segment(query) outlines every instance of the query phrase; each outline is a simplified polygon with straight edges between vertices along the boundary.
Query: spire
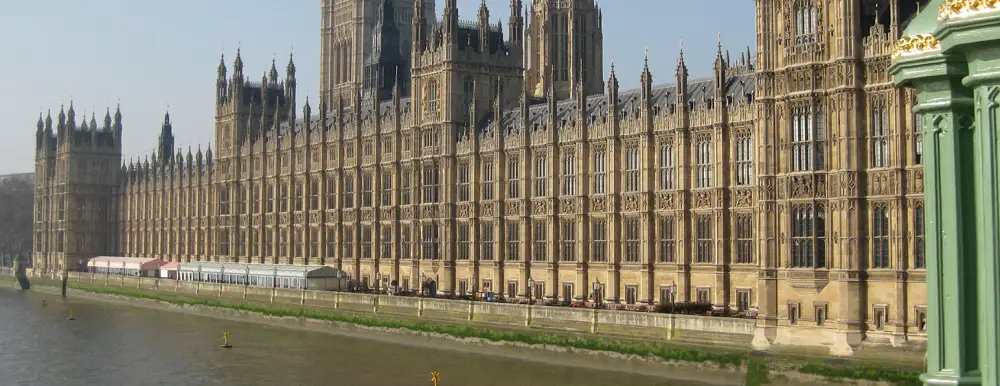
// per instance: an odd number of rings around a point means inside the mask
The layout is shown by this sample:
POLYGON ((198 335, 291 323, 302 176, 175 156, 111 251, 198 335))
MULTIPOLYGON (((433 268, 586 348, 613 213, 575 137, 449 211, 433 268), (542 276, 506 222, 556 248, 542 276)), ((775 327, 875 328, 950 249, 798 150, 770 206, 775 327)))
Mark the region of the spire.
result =
POLYGON ((481 0, 481 5, 478 11, 478 20, 481 26, 488 26, 489 20, 489 11, 485 0, 481 0))
POLYGON ((683 39, 680 42, 680 52, 678 60, 677 68, 675 73, 679 79, 682 77, 686 79, 687 77, 687 69, 684 56, 684 44, 683 39))
POLYGON ((106 114, 104 118, 104 124, 103 128, 105 132, 106 131, 110 132, 112 128, 112 120, 109 106, 106 110, 106 114))
POLYGON ((236 81, 241 81, 243 76, 243 61, 242 61, 240 48, 238 47, 236 57, 234 63, 234 70, 233 79, 236 81))
POLYGON ((97 131, 97 127, 98 128, 95 114, 92 112, 90 123, 90 126, 91 130, 96 131, 97 131))
POLYGON ((67 125, 70 130, 76 130, 75 113, 74 107, 72 99, 67 113, 67 125))
POLYGON ((311 119, 311 108, 309 98, 307 95, 306 100, 303 109, 303 119, 308 123, 311 119))
POLYGON ((222 83, 225 79, 227 73, 227 69, 224 60, 224 54, 223 52, 220 56, 220 60, 218 68, 218 81, 222 83))
POLYGON ((51 133, 52 131, 52 123, 53 123, 51 115, 51 110, 48 110, 45 120, 45 128, 46 132, 51 133))
POLYGON ((286 66, 286 70, 287 78, 294 78, 295 72, 296 72, 296 68, 294 63, 293 52, 291 52, 290 51, 288 64, 286 66))
POLYGON ((272 56, 272 65, 269 71, 270 83, 272 84, 276 84, 278 79, 278 73, 276 67, 276 56, 272 56))
POLYGON ((649 70, 648 47, 646 47, 644 53, 644 66, 642 74, 642 82, 651 81, 651 75, 649 70))
POLYGON ((87 120, 86 122, 85 112, 81 121, 81 125, 79 128, 80 131, 88 131, 87 120))
POLYGON ((43 114, 40 110, 37 124, 37 131, 39 132, 43 131, 44 127, 43 114))

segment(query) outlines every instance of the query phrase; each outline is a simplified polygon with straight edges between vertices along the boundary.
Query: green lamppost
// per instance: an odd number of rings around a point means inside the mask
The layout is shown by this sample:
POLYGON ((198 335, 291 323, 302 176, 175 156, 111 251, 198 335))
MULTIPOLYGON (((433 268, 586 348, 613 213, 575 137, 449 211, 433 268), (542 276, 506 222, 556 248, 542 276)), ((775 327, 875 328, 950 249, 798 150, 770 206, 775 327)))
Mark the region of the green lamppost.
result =
POLYGON ((1000 315, 1000 174, 1000 32, 1000 0, 933 0, 909 25, 897 45, 890 70, 897 84, 915 88, 918 102, 913 111, 921 116, 925 162, 925 211, 928 307, 928 338, 927 371, 921 378, 927 385, 999 385, 1000 315))

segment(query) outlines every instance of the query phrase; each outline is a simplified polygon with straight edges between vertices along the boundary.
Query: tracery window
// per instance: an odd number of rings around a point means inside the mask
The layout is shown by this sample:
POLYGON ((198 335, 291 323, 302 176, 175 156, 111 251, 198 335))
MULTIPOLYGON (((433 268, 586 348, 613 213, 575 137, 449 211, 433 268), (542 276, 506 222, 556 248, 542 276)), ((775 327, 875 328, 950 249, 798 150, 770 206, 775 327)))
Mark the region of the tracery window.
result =
POLYGON ((426 106, 426 113, 428 117, 437 117, 439 112, 438 108, 438 101, 439 95, 437 79, 430 79, 427 84, 425 92, 426 106))
POLYGON ((422 203, 435 203, 439 202, 440 172, 436 164, 429 164, 423 165, 423 190, 422 203))
POLYGON ((919 269, 925 269, 925 238, 924 209, 923 204, 918 204, 914 210, 914 268, 919 269))
POLYGON ((459 202, 465 202, 470 200, 470 167, 468 162, 464 162, 459 165, 458 170, 457 183, 458 187, 457 192, 458 197, 457 198, 459 202))
POLYGON ((379 237, 381 241, 381 252, 379 258, 382 259, 392 259, 392 227, 389 225, 382 225, 381 228, 381 232, 379 237))
POLYGON ((595 194, 606 194, 606 152, 602 149, 595 151, 594 160, 593 176, 594 184, 593 189, 595 194))
POLYGON ((889 225, 889 210, 887 206, 883 204, 876 204, 872 213, 872 268, 890 268, 889 236, 890 232, 889 225))
POLYGON ((520 171, 519 160, 516 158, 512 158, 508 160, 508 195, 510 199, 516 199, 520 198, 520 171))
POLYGON ((674 148, 672 143, 664 143, 659 146, 659 190, 671 190, 675 188, 674 148))
POLYGON ((825 268, 825 215, 823 206, 814 206, 809 204, 795 206, 792 208, 791 231, 792 237, 791 248, 791 266, 797 268, 825 268))
POLYGON ((507 254, 506 261, 519 261, 520 252, 519 249, 520 243, 519 224, 515 222, 509 222, 507 230, 507 254))
POLYGON ((818 30, 819 18, 819 14, 817 8, 813 5, 811 1, 800 1, 795 7, 795 44, 800 45, 815 42, 818 30))
POLYGON ((423 224, 423 232, 422 239, 423 243, 422 260, 440 260, 439 240, 440 234, 439 226, 435 223, 423 224))
POLYGON ((625 151, 625 192, 636 192, 640 189, 639 166, 639 151, 638 146, 628 146, 625 151))
POLYGON ((817 105, 815 109, 811 106, 800 106, 792 108, 792 143, 791 166, 793 172, 820 170, 824 169, 824 150, 825 132, 822 109, 817 105))
POLYGON ((494 227, 493 223, 482 223, 480 236, 482 249, 481 248, 480 260, 487 261, 494 261, 494 227))
POLYGON ((534 197, 543 197, 547 195, 548 191, 548 170, 547 155, 537 155, 535 158, 534 193, 534 197))
POLYGON ((354 236, 353 227, 348 225, 344 225, 342 230, 343 240, 343 244, 342 258, 345 260, 354 258, 354 236))
POLYGON ((886 106, 886 102, 884 97, 872 98, 870 109, 869 126, 871 161, 871 167, 876 168, 880 168, 887 167, 889 163, 889 149, 888 120, 886 106))
POLYGON ((401 181, 401 205, 411 205, 411 176, 412 170, 409 168, 405 168, 402 170, 401 181))
POLYGON ((695 188, 703 188, 712 187, 712 142, 710 136, 704 135, 697 140, 696 147, 696 179, 695 188))
POLYGON ((562 244, 561 257, 560 261, 565 262, 572 262, 576 260, 576 222, 571 219, 561 219, 562 228, 561 232, 562 244))
POLYGON ((494 199, 494 181, 495 177, 494 172, 494 164, 492 160, 484 160, 483 165, 483 174, 482 195, 482 199, 488 201, 494 199))
POLYGON ((382 171, 381 192, 381 206, 392 206, 392 193, 393 189, 392 172, 385 170, 382 171))
POLYGON ((412 258, 413 243, 412 242, 412 228, 410 224, 402 224, 400 227, 400 259, 407 260, 412 258))
POLYGON ((465 76, 463 83, 463 109, 461 114, 466 117, 466 121, 470 127, 475 123, 473 121, 474 117, 472 114, 471 107, 475 98, 475 83, 471 76, 465 76))
POLYGON ((562 169, 563 175, 562 194, 568 196, 577 195, 576 176, 576 165, 575 154, 569 153, 563 155, 562 169))
POLYGON ((372 172, 366 172, 363 174, 362 187, 362 207, 372 207, 373 203, 373 177, 372 172))
POLYGON ((625 258, 624 262, 629 263, 641 263, 640 244, 639 219, 635 218, 628 218, 624 221, 625 241, 625 258))
POLYGON ((594 219, 591 223, 591 254, 593 262, 607 262, 607 246, 606 219, 594 219))
POLYGON ((344 203, 343 208, 350 209, 354 207, 354 176, 350 174, 346 174, 344 177, 344 188, 343 197, 344 203))
POLYGON ((547 236, 548 228, 546 223, 538 221, 539 222, 534 222, 533 226, 534 234, 533 261, 540 262, 547 261, 547 236))
POLYGON ((672 217, 660 217, 659 222, 658 232, 659 246, 658 263, 673 263, 676 259, 675 255, 676 245, 675 237, 676 232, 675 225, 675 219, 672 217))
POLYGON ((922 164, 923 152, 923 144, 924 120, 922 114, 913 113, 912 121, 914 126, 913 133, 914 142, 913 145, 913 162, 916 166, 922 164))
POLYGON ((735 256, 737 264, 749 264, 753 263, 753 227, 752 214, 746 213, 742 213, 735 216, 735 256))
POLYGON ((710 215, 695 215, 695 221, 696 227, 695 231, 696 243, 696 263, 713 263, 712 242, 712 219, 710 215))
POLYGON ((460 223, 458 227, 458 253, 457 260, 469 260, 470 254, 471 243, 470 238, 470 225, 467 223, 460 223))
POLYGON ((738 134, 734 144, 734 150, 736 163, 735 178, 735 185, 740 186, 751 185, 753 178, 753 155, 752 140, 749 131, 738 134))

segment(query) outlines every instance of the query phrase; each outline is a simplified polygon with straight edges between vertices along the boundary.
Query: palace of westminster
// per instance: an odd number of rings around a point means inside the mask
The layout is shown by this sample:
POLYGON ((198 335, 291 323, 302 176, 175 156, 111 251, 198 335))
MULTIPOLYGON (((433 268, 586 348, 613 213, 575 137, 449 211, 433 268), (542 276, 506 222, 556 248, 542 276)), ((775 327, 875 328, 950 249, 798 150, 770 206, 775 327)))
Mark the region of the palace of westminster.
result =
POLYGON ((296 101, 295 65, 290 57, 283 77, 274 66, 258 81, 246 75, 239 52, 229 68, 224 60, 218 65, 214 150, 176 150, 169 115, 164 119, 157 152, 140 162, 122 162, 122 114, 108 112, 101 126, 94 117, 76 117, 72 106, 56 118, 40 116, 37 126, 34 268, 51 271, 80 269, 88 258, 104 255, 155 257, 170 261, 217 261, 334 266, 348 273, 353 280, 454 294, 490 291, 502 296, 638 304, 697 302, 757 316, 761 339, 776 343, 806 339, 848 349, 864 341, 897 343, 925 340, 926 298, 924 260, 922 129, 912 110, 914 92, 894 86, 887 72, 894 43, 926 0, 756 0, 756 47, 733 58, 719 45, 710 78, 690 79, 682 51, 673 74, 662 74, 659 85, 646 64, 636 89, 621 90, 613 63, 605 77, 602 11, 592 0, 512 0, 508 23, 492 22, 485 1, 472 21, 459 20, 456 0, 446 0, 439 19, 432 0, 322 0, 321 96, 313 105, 296 101))

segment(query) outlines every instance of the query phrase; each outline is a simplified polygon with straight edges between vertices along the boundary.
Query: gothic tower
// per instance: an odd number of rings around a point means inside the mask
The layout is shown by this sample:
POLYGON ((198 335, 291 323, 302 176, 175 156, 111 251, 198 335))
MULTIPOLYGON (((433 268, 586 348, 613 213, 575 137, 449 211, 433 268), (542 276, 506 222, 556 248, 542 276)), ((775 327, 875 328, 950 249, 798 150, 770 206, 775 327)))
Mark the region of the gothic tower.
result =
POLYGON ((379 100, 387 100, 392 98, 394 89, 398 82, 399 91, 404 95, 409 95, 410 64, 404 55, 402 51, 409 51, 408 47, 402 47, 400 37, 400 26, 397 22, 395 9, 393 0, 380 0, 380 7, 373 31, 373 44, 371 53, 366 58, 364 64, 364 75, 362 85, 366 97, 372 94, 379 100))
POLYGON ((920 179, 919 130, 915 131, 907 91, 894 87, 886 72, 893 43, 920 3, 882 0, 790 1, 756 0, 757 32, 756 95, 758 152, 758 182, 761 187, 759 223, 762 263, 758 296, 762 324, 754 343, 761 347, 782 339, 781 326, 801 319, 832 327, 833 353, 849 353, 863 340, 879 334, 894 342, 904 338, 907 325, 912 324, 918 311, 907 299, 921 299, 923 285, 913 285, 905 278, 922 276, 922 252, 896 240, 910 240, 913 218, 922 217, 922 190, 906 182, 920 179))
MULTIPOLYGON (((409 64, 412 30, 411 23, 414 0, 322 0, 321 43, 320 105, 333 106, 333 98, 341 98, 348 104, 353 103, 356 90, 361 87, 365 76, 365 62, 381 44, 378 40, 376 22, 383 19, 383 3, 389 3, 398 32, 399 39, 396 45, 403 60, 409 64)), ((434 0, 422 0, 424 4, 423 13, 416 17, 434 21, 434 0)))
POLYGON ((535 97, 543 97, 549 88, 548 80, 550 65, 557 99, 575 98, 575 85, 583 83, 582 92, 586 95, 600 94, 604 91, 603 76, 603 36, 601 11, 594 0, 534 0, 531 7, 529 36, 530 52, 526 81, 533 87, 535 97), (576 78, 583 78, 581 83, 576 78))
POLYGON ((120 230, 117 222, 121 157, 122 117, 117 108, 113 118, 109 109, 104 118, 103 126, 99 126, 93 113, 88 124, 85 115, 78 126, 75 109, 71 102, 68 111, 60 111, 54 132, 51 114, 43 121, 40 115, 36 135, 36 175, 34 257, 35 267, 42 270, 71 270, 83 268, 89 258, 117 252, 120 230))

